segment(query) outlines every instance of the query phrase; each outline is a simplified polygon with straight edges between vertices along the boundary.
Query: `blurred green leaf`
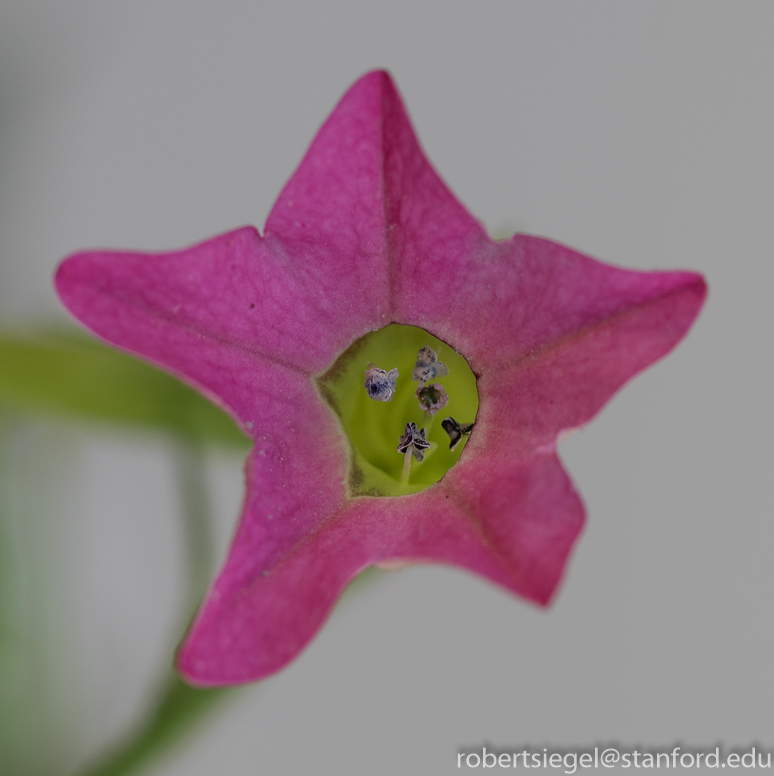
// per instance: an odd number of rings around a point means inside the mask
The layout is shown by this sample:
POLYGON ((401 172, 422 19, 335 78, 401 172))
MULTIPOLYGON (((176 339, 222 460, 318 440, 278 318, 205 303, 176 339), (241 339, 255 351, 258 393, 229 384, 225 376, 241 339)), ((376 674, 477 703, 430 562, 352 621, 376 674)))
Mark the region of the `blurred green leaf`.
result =
MULTIPOLYGON (((61 418, 171 434, 180 442, 176 457, 186 520, 191 596, 198 599, 211 572, 211 541, 202 446, 211 443, 246 451, 250 443, 228 415, 183 383, 161 371, 75 331, 45 330, 18 333, 0 329, 0 408, 47 418, 61 418)), ((156 701, 137 730, 85 772, 97 776, 126 774, 145 764, 177 742, 227 691, 192 688, 171 672, 161 686, 156 701)), ((0 771, 10 764, 16 773, 54 773, 41 750, 31 746, 28 733, 40 728, 19 711, 40 711, 28 696, 29 672, 19 676, 19 658, 30 650, 20 649, 14 623, 10 579, 1 578, 0 593, 0 696, 10 704, 0 704, 0 712, 16 711, 12 726, 3 712, 1 725, 18 745, 11 748, 0 733, 0 771), (16 695, 7 693, 15 687, 16 695)), ((4 555, 6 542, 0 540, 0 572, 13 568, 4 555)))
POLYGON ((60 615, 62 599, 56 595, 67 587, 60 584, 53 595, 55 568, 52 556, 58 544, 47 519, 50 492, 36 475, 49 469, 47 464, 58 452, 44 442, 45 451, 30 441, 23 422, 14 414, 4 412, 0 406, 0 773, 18 776, 54 776, 65 773, 79 742, 80 707, 72 696, 70 651, 60 615), (34 456, 35 466, 29 467, 31 453, 42 453, 34 456))
POLYGON ((127 427, 175 432, 199 441, 247 449, 250 443, 229 416, 189 387, 164 372, 80 334, 54 330, 22 335, 0 330, 0 404, 30 413, 120 424, 127 427))

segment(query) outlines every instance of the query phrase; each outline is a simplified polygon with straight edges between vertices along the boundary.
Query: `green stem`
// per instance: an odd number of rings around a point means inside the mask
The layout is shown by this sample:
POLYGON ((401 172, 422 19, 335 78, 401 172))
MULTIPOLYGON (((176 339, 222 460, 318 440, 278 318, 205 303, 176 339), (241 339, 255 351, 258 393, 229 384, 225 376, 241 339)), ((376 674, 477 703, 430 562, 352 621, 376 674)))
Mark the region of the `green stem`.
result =
POLYGON ((189 592, 189 608, 193 609, 197 607, 207 588, 214 566, 214 542, 210 501, 207 485, 207 472, 205 454, 202 444, 196 438, 179 436, 176 441, 174 452, 177 479, 184 522, 187 567, 186 571, 188 578, 186 588, 189 592))
POLYGON ((198 722, 205 714, 215 708, 216 704, 224 699, 232 688, 200 689, 186 685, 176 674, 167 678, 160 692, 153 710, 145 723, 136 734, 94 766, 81 771, 81 776, 123 776, 149 763, 167 750, 198 722))
MULTIPOLYGON (((233 688, 201 689, 188 686, 174 671, 170 671, 160 683, 155 702, 142 727, 96 764, 82 771, 82 776, 123 776, 152 761, 184 736, 205 714, 213 709, 233 688)), ((177 436, 174 453, 186 533, 187 585, 190 597, 186 610, 198 604, 204 592, 212 570, 213 554, 212 525, 206 481, 206 461, 201 445, 193 439, 177 436)))

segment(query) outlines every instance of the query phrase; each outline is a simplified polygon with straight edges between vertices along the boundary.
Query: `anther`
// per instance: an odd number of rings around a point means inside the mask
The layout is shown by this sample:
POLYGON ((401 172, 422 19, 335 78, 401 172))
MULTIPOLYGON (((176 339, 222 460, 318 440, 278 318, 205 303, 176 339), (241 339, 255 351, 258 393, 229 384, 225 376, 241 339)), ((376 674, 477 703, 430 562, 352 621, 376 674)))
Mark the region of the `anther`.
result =
POLYGON ((461 440, 463 435, 468 436, 476 423, 460 424, 451 417, 447 417, 442 422, 442 428, 446 431, 450 438, 450 444, 449 449, 454 450, 461 440))
POLYGON ((419 401, 420 406, 427 414, 432 416, 445 407, 449 403, 449 398, 445 390, 441 384, 437 383, 426 385, 420 384, 416 392, 416 397, 419 401))
POLYGON ((426 383, 433 379, 442 377, 448 375, 449 371, 445 363, 438 361, 436 353, 427 345, 418 351, 415 367, 412 373, 412 380, 422 383, 426 383))
POLYGON ((423 462, 425 451, 431 447, 431 443, 427 441, 425 428, 418 430, 416 424, 412 422, 406 424, 403 435, 400 438, 397 451, 403 454, 411 452, 418 462, 423 462))
POLYGON ((378 368, 371 364, 369 369, 365 371, 365 381, 364 385, 370 398, 379 401, 388 402, 392 400, 396 387, 396 381, 399 375, 398 368, 393 368, 389 372, 378 368))

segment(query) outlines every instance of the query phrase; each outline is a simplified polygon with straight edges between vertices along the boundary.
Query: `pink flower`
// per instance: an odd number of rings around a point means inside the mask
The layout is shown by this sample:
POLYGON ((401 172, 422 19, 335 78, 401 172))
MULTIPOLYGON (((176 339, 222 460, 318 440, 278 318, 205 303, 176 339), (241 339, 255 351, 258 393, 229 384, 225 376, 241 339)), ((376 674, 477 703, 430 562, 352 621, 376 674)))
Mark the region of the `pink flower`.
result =
POLYGON ((243 511, 228 557, 180 649, 177 663, 185 679, 204 686, 254 681, 282 668, 311 640, 349 580, 373 563, 401 561, 453 564, 475 572, 535 603, 548 604, 585 518, 583 506, 555 453, 558 433, 587 423, 628 379, 671 350, 686 333, 706 297, 704 279, 692 272, 637 272, 614 268, 545 239, 522 235, 495 242, 447 189, 422 153, 396 89, 386 72, 371 72, 352 86, 323 126, 269 215, 263 236, 248 226, 182 251, 162 254, 88 252, 65 259, 56 276, 57 291, 72 314, 103 338, 176 374, 226 409, 256 443, 246 465, 247 485, 243 511), (459 462, 437 483, 417 493, 398 497, 352 497, 347 490, 348 446, 336 416, 322 400, 314 382, 357 338, 393 322, 425 328, 464 356, 476 376, 480 410, 459 462))

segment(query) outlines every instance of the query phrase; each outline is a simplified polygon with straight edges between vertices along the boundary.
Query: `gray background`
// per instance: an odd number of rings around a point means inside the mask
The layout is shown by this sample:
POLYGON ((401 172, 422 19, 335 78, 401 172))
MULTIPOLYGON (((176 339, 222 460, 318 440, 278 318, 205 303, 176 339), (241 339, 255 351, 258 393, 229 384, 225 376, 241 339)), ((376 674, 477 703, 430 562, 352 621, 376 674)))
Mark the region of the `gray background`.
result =
MULTIPOLYGON (((563 443, 560 451, 587 506, 589 520, 555 604, 543 612, 457 570, 422 567, 382 575, 346 595, 321 634, 294 664, 272 679, 243 691, 149 774, 452 774, 459 748, 538 746, 586 747, 611 740, 630 745, 774 745, 772 569, 772 215, 774 211, 774 4, 767 2, 365 2, 51 2, 3 0, 0 9, 0 316, 8 322, 61 316, 49 280, 57 260, 75 249, 104 246, 156 250, 179 247, 246 223, 261 226, 278 192, 337 98, 366 69, 388 67, 397 80, 428 156, 463 202, 498 236, 518 230, 545 235, 612 262, 635 268, 691 268, 707 274, 711 297, 695 328, 674 353, 625 388, 589 427, 563 443)), ((45 553, 48 571, 41 598, 50 609, 51 700, 47 714, 64 763, 83 763, 138 720, 183 628, 179 511, 168 444, 158 440, 33 423, 19 429, 13 467, 21 515, 20 545, 45 553)), ((218 454, 210 465, 222 555, 242 497, 241 460, 218 454)))

